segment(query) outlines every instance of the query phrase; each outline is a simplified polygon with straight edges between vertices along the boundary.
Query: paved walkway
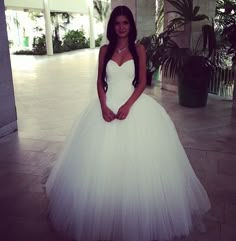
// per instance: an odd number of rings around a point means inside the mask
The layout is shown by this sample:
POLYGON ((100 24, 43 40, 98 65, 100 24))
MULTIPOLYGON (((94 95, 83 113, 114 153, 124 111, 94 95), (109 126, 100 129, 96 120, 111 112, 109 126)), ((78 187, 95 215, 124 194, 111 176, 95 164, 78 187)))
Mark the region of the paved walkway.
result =
MULTIPOLYGON (((19 131, 0 139, 0 241, 57 241, 61 240, 52 229, 47 219, 47 201, 43 188, 44 177, 45 171, 49 170, 63 144, 65 138, 77 116, 95 94, 96 72, 97 50, 83 50, 51 56, 53 57, 41 56, 36 57, 30 56, 12 56, 12 62, 19 131)), ((207 229, 205 233, 196 232, 184 240, 189 241, 236 241, 236 114, 232 114, 232 103, 210 95, 207 108, 193 109, 178 106, 176 94, 155 88, 146 88, 147 93, 153 96, 159 103, 165 107, 175 124, 182 143, 186 150, 194 170, 209 193, 212 204, 212 209, 206 217, 206 223, 207 229)))

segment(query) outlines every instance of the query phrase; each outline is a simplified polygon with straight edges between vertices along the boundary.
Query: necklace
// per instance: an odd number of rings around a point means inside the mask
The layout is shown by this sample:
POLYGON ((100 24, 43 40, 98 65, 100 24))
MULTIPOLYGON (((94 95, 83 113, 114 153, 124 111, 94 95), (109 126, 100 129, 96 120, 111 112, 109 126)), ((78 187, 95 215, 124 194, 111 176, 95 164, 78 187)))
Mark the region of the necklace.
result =
POLYGON ((117 47, 118 54, 120 54, 128 48, 126 47, 122 49, 120 49, 117 47))

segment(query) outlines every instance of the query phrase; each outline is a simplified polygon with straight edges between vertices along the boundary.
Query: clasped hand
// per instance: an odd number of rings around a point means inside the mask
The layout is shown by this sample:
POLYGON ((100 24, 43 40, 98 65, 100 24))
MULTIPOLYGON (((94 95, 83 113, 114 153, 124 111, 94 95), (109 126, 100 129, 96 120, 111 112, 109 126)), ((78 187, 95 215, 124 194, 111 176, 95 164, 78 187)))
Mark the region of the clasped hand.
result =
POLYGON ((102 109, 102 114, 105 121, 110 122, 114 120, 114 119, 125 120, 128 115, 130 108, 131 107, 127 104, 125 104, 121 106, 118 111, 116 115, 111 109, 106 106, 103 106, 102 109))

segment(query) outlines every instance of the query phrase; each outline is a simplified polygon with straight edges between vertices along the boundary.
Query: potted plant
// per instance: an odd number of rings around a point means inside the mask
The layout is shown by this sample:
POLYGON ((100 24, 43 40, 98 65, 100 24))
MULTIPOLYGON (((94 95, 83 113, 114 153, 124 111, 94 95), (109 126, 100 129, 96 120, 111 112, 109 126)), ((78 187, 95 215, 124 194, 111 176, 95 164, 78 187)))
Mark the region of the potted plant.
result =
MULTIPOLYGON (((191 107, 201 107, 205 106, 207 102, 209 82, 213 76, 214 68, 214 64, 210 58, 214 49, 214 31, 212 26, 208 25, 204 25, 202 29, 203 31, 204 40, 201 49, 199 46, 199 40, 195 49, 187 48, 180 48, 177 43, 170 38, 165 45, 164 50, 162 56, 162 64, 163 72, 164 76, 177 77, 178 81, 178 87, 179 103, 184 106, 191 107), (208 48, 205 46, 208 41, 208 48)), ((198 39, 200 40, 202 36, 198 39)))
POLYGON ((202 34, 199 38, 195 46, 191 48, 180 48, 174 39, 178 33, 178 29, 182 26, 190 23, 194 21, 200 21, 208 18, 206 15, 198 14, 200 8, 197 6, 193 6, 193 0, 178 0, 180 1, 167 0, 170 4, 174 6, 176 10, 172 11, 179 16, 171 20, 165 31, 166 37, 166 42, 163 42, 162 50, 163 50, 161 61, 164 76, 177 77, 178 81, 178 85, 179 103, 184 106, 191 107, 202 107, 206 105, 208 93, 208 86, 214 71, 214 64, 210 59, 216 47, 216 42, 214 30, 214 27, 210 25, 203 25, 202 30, 202 34))
POLYGON ((167 0, 171 5, 175 7, 174 13, 178 14, 179 17, 172 19, 162 33, 158 35, 155 34, 148 37, 145 37, 138 42, 142 43, 146 48, 147 60, 147 76, 152 74, 161 66, 164 76, 177 77, 178 83, 179 103, 184 106, 193 107, 201 107, 206 105, 208 93, 208 84, 213 75, 214 65, 210 58, 215 49, 216 43, 214 29, 214 27, 210 25, 204 25, 202 28, 202 34, 199 38, 195 47, 193 48, 180 48, 174 40, 178 34, 181 27, 195 21, 201 21, 208 18, 206 15, 198 14, 200 7, 196 6, 193 6, 193 0, 167 0))

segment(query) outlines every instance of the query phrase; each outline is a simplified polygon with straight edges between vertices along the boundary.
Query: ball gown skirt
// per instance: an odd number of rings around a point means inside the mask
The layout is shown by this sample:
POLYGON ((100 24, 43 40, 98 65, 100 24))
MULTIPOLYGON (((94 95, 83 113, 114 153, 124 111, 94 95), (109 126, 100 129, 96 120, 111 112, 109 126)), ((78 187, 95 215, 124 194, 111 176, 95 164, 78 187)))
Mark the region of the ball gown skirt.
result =
MULTIPOLYGON (((129 114, 125 120, 115 120, 109 123, 104 121, 98 99, 92 102, 82 114, 72 130, 51 172, 46 184, 46 191, 49 201, 50 218, 55 229, 64 234, 69 238, 79 241, 96 241, 101 240, 124 241, 133 241, 170 240, 176 237, 188 235, 192 228, 195 220, 199 220, 210 208, 210 203, 206 192, 193 171, 185 152, 180 142, 174 125, 167 113, 155 100, 143 93, 131 108, 129 114)), ((134 89, 132 83, 134 76, 134 63, 132 59, 120 66, 110 59, 107 66, 107 79, 108 83, 107 104, 116 114, 119 108, 130 96, 134 89)))

